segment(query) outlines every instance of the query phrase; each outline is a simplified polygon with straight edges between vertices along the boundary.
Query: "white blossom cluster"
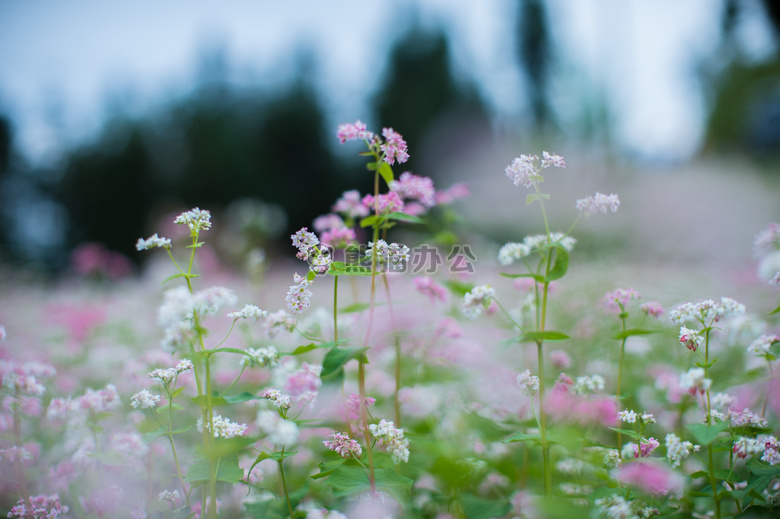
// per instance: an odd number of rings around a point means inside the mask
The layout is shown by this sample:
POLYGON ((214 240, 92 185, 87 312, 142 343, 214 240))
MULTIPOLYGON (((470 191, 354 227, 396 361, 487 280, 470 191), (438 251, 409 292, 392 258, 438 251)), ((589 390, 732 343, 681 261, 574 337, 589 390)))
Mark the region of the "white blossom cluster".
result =
POLYGON ((466 294, 463 299, 463 303, 464 313, 471 318, 475 318, 481 314, 484 308, 488 305, 490 301, 495 295, 494 289, 489 285, 481 285, 476 287, 466 294))
MULTIPOLYGON (((225 418, 220 415, 214 415, 212 419, 213 425, 213 435, 216 439, 218 437, 227 438, 233 438, 239 436, 243 436, 247 428, 247 424, 239 424, 231 421, 227 418, 225 418)), ((197 430, 202 433, 204 429, 208 431, 211 429, 210 425, 207 421, 205 424, 201 416, 197 422, 197 430)))
POLYGON ((386 450, 392 457, 395 464, 402 462, 408 462, 410 453, 408 448, 409 442, 404 436, 404 430, 395 428, 394 422, 382 419, 378 424, 370 424, 369 429, 372 435, 380 440, 384 445, 386 450))

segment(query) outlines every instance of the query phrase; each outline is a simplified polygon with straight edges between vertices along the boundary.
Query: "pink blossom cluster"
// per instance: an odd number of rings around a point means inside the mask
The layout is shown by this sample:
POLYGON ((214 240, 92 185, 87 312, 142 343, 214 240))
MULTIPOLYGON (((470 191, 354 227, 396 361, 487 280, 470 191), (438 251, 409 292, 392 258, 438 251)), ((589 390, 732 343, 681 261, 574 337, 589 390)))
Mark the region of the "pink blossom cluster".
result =
MULTIPOLYGON (((360 395, 353 393, 347 397, 346 402, 347 418, 351 421, 356 422, 361 419, 360 402, 360 395)), ((375 404, 376 399, 367 395, 364 399, 365 406, 367 408, 375 404)))
POLYGON ((463 183, 457 183, 444 190, 437 190, 435 196, 435 201, 436 205, 449 205, 455 201, 469 196, 470 194, 467 184, 463 183))
POLYGON ((634 445, 634 457, 637 458, 644 457, 648 457, 660 444, 655 438, 651 437, 645 441, 640 441, 639 445, 634 445))
POLYGON ((680 329, 678 338, 679 342, 686 346, 690 351, 696 351, 698 347, 704 340, 704 338, 699 331, 695 330, 682 326, 680 329))
POLYGON ((291 397, 275 388, 266 388, 260 395, 260 397, 270 400, 276 407, 282 410, 288 410, 291 406, 291 397))
POLYGON ((392 192, 397 192, 403 199, 419 201, 427 209, 436 205, 436 193, 432 179, 428 177, 424 177, 415 175, 410 172, 403 172, 398 180, 394 180, 389 183, 389 187, 392 192))
POLYGON ((358 218, 367 216, 369 213, 369 208, 363 204, 362 199, 358 190, 351 190, 343 193, 341 199, 340 197, 332 207, 333 212, 341 213, 345 215, 349 218, 358 218))
POLYGON ((658 318, 664 314, 664 310, 661 304, 655 301, 651 301, 640 305, 640 309, 647 315, 654 318, 658 318))
POLYGON ((330 435, 332 440, 323 441, 323 443, 328 449, 333 451, 340 455, 343 458, 348 458, 353 457, 360 458, 362 451, 361 445, 355 440, 350 438, 348 434, 338 432, 330 435))
POLYGON ((340 124, 337 129, 337 136, 341 144, 343 144, 348 141, 359 140, 371 141, 374 137, 374 133, 366 130, 366 125, 359 120, 354 123, 348 123, 340 124))
POLYGON ((317 395, 322 384, 320 376, 323 366, 310 364, 304 361, 300 368, 289 375, 286 380, 284 389, 290 396, 298 401, 311 402, 317 395))
POLYGON ((447 291, 444 287, 436 283, 434 279, 430 277, 420 276, 416 276, 413 281, 415 289, 420 293, 427 296, 432 304, 438 300, 444 302, 446 298, 447 291))
POLYGON ((308 260, 310 256, 320 242, 320 241, 314 233, 308 231, 308 227, 304 227, 292 235, 291 234, 292 245, 300 250, 296 255, 297 258, 304 261, 308 260))
POLYGON ((97 391, 88 387, 83 395, 74 399, 66 398, 56 398, 52 399, 47 410, 47 417, 51 419, 58 419, 66 416, 70 413, 82 414, 95 414, 107 412, 122 406, 116 387, 112 384, 108 384, 103 388, 97 391))
POLYGON ((368 194, 363 197, 362 202, 363 206, 369 211, 373 210, 378 214, 383 214, 387 213, 400 212, 404 211, 404 203, 399 194, 393 190, 385 194, 379 194, 376 198, 372 195, 368 194))
POLYGON ((133 270, 133 266, 130 260, 123 254, 109 250, 104 244, 87 242, 81 244, 74 249, 70 256, 70 264, 72 269, 78 274, 82 276, 104 276, 109 279, 116 280, 123 278, 131 274, 133 270))
POLYGON ((513 160, 513 162, 505 168, 505 174, 513 183, 516 186, 522 185, 527 188, 533 187, 535 180, 538 179, 538 170, 536 164, 538 161, 538 156, 534 155, 525 155, 523 154, 513 160))
POLYGON ((641 297, 639 292, 632 288, 627 289, 619 288, 611 292, 606 293, 604 297, 604 303, 608 310, 613 311, 620 311, 633 299, 638 299, 641 297))
POLYGON ((55 519, 68 512, 70 507, 62 505, 58 494, 42 495, 32 496, 26 499, 20 499, 17 503, 8 513, 7 517, 12 518, 39 519, 55 519))
POLYGON ((56 373, 56 369, 53 366, 36 362, 26 362, 22 363, 12 360, 0 359, 0 386, 8 390, 13 394, 32 396, 42 396, 46 389, 37 379, 53 377, 56 373))
POLYGON ((672 494, 677 495, 682 493, 686 479, 675 471, 649 459, 645 459, 624 464, 615 471, 614 476, 617 481, 623 484, 635 487, 655 496, 672 494))
POLYGON ((385 143, 381 144, 380 148, 384 155, 383 160, 390 165, 394 165, 395 162, 404 163, 410 158, 407 149, 407 143, 404 141, 402 136, 391 128, 383 128, 382 134, 385 139, 385 143))

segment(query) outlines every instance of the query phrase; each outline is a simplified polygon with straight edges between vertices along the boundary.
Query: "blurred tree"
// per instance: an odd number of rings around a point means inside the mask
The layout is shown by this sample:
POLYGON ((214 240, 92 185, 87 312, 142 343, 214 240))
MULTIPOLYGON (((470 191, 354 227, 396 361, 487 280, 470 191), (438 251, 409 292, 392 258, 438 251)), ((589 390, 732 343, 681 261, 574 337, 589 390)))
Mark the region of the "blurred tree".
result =
POLYGON ((188 98, 164 108, 149 120, 112 122, 93 144, 74 149, 69 155, 59 194, 70 212, 72 224, 70 245, 85 241, 96 241, 137 258, 132 252, 135 241, 151 232, 146 221, 148 215, 175 208, 185 209, 196 206, 218 212, 236 198, 255 197, 281 204, 289 214, 289 232, 310 224, 313 218, 327 211, 340 194, 355 184, 336 172, 335 162, 324 139, 335 132, 325 132, 325 120, 316 95, 300 80, 273 98, 254 92, 242 92, 211 83, 188 98))
POLYGON ((552 122, 547 95, 547 91, 551 56, 551 49, 546 11, 543 0, 527 0, 520 3, 517 10, 517 26, 518 44, 517 53, 521 66, 525 73, 528 86, 528 95, 533 119, 536 127, 539 128, 552 122))
POLYGON ((425 33, 418 27, 414 27, 405 35, 401 37, 391 51, 383 87, 375 96, 374 103, 377 117, 382 127, 390 126, 400 132, 408 143, 411 157, 408 164, 412 169, 420 164, 421 151, 425 149, 428 154, 452 153, 456 155, 464 152, 463 142, 457 139, 448 139, 460 130, 467 131, 466 127, 473 124, 487 126, 486 110, 473 85, 469 83, 456 83, 451 70, 448 45, 444 34, 440 31, 433 33, 425 33), (440 129, 444 120, 452 122, 447 129, 451 134, 445 137, 438 133, 434 136, 437 146, 431 147, 422 145, 427 133, 440 129))

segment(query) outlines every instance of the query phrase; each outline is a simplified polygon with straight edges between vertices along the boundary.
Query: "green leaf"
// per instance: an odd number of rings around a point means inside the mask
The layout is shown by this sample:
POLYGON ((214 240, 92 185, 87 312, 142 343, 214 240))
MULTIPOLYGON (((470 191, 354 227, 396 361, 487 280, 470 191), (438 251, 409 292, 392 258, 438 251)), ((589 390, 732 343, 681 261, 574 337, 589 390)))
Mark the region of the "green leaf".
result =
POLYGON ((767 508, 758 506, 750 506, 742 511, 742 512, 734 516, 737 519, 771 519, 777 517, 777 513, 767 508))
POLYGON ((569 257, 569 253, 561 243, 557 242, 554 242, 548 245, 556 250, 553 266, 546 277, 546 281, 553 281, 562 278, 566 273, 568 269, 569 257))
POLYGON ((728 422, 720 422, 714 425, 696 424, 687 425, 687 427, 695 439, 697 443, 703 447, 711 444, 717 435, 723 432, 728 428, 729 424, 728 422))
POLYGON ((770 313, 769 311, 769 315, 773 315, 779 313, 780 313, 780 306, 779 306, 773 310, 770 313))
MULTIPOLYGON (((526 198, 526 205, 529 205, 535 201, 540 199, 544 199, 545 200, 550 198, 550 194, 543 194, 539 195, 535 194, 529 194, 526 198)), ((536 177, 540 179, 542 177, 536 177)))
POLYGON ((528 342, 551 341, 570 339, 569 336, 561 332, 549 330, 543 331, 531 331, 525 332, 518 337, 516 342, 528 342))
POLYGON ((183 386, 174 391, 170 396, 170 398, 174 398, 179 395, 183 391, 185 387, 183 386))
POLYGON ((386 221, 385 217, 381 215, 371 215, 360 220, 360 228, 364 228, 369 226, 380 225, 386 221))
MULTIPOLYGON (((192 402, 198 405, 204 409, 208 409, 208 399, 207 395, 200 395, 200 396, 192 398, 192 402)), ((211 407, 218 406, 229 404, 225 398, 217 396, 211 396, 211 407)))
POLYGON ((472 283, 468 283, 462 282, 455 280, 445 280, 444 284, 451 292, 459 297, 463 297, 467 293, 472 290, 476 286, 472 283))
POLYGON ((382 161, 379 167, 379 173, 388 185, 394 180, 394 177, 392 169, 386 162, 382 161))
POLYGON ((403 222, 410 223, 422 224, 426 223, 424 219, 404 213, 400 212, 393 212, 386 215, 386 219, 395 220, 403 222))
POLYGON ((145 433, 143 436, 143 441, 147 444, 158 438, 167 434, 167 430, 163 427, 159 427, 159 428, 153 431, 145 433))
POLYGON ((342 367, 352 358, 358 358, 361 362, 368 363, 365 353, 369 348, 368 347, 354 348, 345 348, 333 347, 325 356, 322 363, 321 379, 325 380, 334 376, 341 371, 342 367))
POLYGON ((657 333, 657 330, 635 329, 627 329, 629 330, 622 331, 614 335, 612 338, 616 340, 620 340, 631 336, 644 335, 648 334, 657 333))
POLYGON ((501 517, 507 514, 511 508, 510 503, 504 500, 488 499, 483 498, 467 493, 460 494, 460 500, 463 508, 464 516, 470 519, 487 519, 501 517))
POLYGON ((632 430, 623 429, 617 428, 612 428, 610 427, 609 429, 636 440, 640 440, 641 439, 641 435, 640 435, 636 432, 632 430))
MULTIPOLYGON (((371 488, 366 470, 361 467, 352 465, 342 465, 337 467, 326 481, 327 485, 333 487, 335 497, 340 497, 365 491, 371 488)), ((401 503, 408 502, 410 495, 410 490, 413 480, 401 475, 390 469, 376 468, 374 471, 376 487, 388 493, 401 503)))
POLYGON ((370 303, 358 302, 339 309, 339 313, 342 314, 355 313, 364 311, 370 308, 370 303))
POLYGON ((313 350, 317 349, 317 347, 314 343, 310 343, 310 344, 297 347, 291 354, 292 355, 298 355, 306 353, 313 350))
MULTIPOLYGON (((239 465, 237 455, 234 454, 220 459, 216 476, 216 480, 232 484, 238 483, 243 477, 244 473, 243 469, 239 465)), ((210 471, 209 462, 205 461, 201 461, 193 465, 189 468, 185 477, 185 481, 194 484, 202 484, 210 480, 209 469, 210 471)))
POLYGON ((259 399, 255 394, 245 391, 244 392, 234 395, 227 396, 223 397, 227 404, 231 404, 259 399))
POLYGON ((226 439, 222 438, 217 438, 209 449, 205 451, 204 455, 206 459, 223 459, 227 456, 231 455, 241 450, 257 441, 257 438, 243 436, 241 437, 230 438, 226 439))
POLYGON ((328 274, 335 276, 344 275, 371 276, 371 268, 366 266, 362 266, 358 264, 348 264, 338 261, 332 261, 328 274))
POLYGON ((746 465, 750 473, 759 476, 770 476, 774 477, 780 475, 780 466, 774 466, 764 462, 758 460, 754 458, 749 460, 746 465))
POLYGON ((718 360, 718 358, 713 358, 710 362, 706 363, 698 362, 694 362, 697 367, 705 368, 703 369, 708 369, 714 365, 718 360))
POLYGON ((501 276, 513 279, 517 278, 521 278, 528 277, 535 279, 537 282, 542 283, 544 282, 544 277, 540 275, 529 273, 522 274, 518 274, 500 273, 501 276))
POLYGON ((518 432, 503 440, 502 443, 519 442, 523 442, 530 441, 536 443, 541 444, 541 438, 540 434, 530 434, 518 432))

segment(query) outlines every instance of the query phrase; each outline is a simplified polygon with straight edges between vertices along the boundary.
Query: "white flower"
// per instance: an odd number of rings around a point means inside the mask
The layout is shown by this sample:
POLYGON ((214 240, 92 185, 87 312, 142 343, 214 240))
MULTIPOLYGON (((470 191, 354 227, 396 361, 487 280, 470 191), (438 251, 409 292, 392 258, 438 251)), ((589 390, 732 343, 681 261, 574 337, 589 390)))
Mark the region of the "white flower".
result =
POLYGON ((156 407, 159 402, 160 402, 161 398, 159 395, 154 395, 146 389, 142 390, 131 397, 131 405, 135 408, 141 407, 142 408, 149 408, 156 407))
POLYGON ((256 423, 261 431, 267 435, 266 438, 271 444, 281 447, 292 447, 298 440, 299 434, 299 430, 297 426, 294 422, 284 419, 279 416, 278 412, 269 410, 263 410, 258 413, 256 423))
POLYGON ((518 385, 525 395, 530 397, 534 395, 538 392, 540 383, 539 378, 530 374, 530 370, 525 370, 518 375, 516 380, 518 385))
MULTIPOLYGON (((233 422, 226 418, 224 418, 220 415, 214 415, 212 419, 213 425, 214 426, 213 433, 213 437, 232 438, 238 436, 243 436, 246 430, 247 426, 246 424, 240 424, 233 422)), ((203 432, 204 428, 209 431, 210 429, 209 423, 204 423, 202 418, 198 418, 197 425, 198 432, 203 432)))
POLYGON ((637 414, 634 410, 626 410, 618 412, 618 419, 624 422, 629 423, 635 423, 637 418, 637 414))
POLYGON ((463 308, 467 316, 474 318, 480 315, 485 307, 495 295, 494 289, 489 285, 481 285, 476 287, 464 296, 463 301, 463 308))
POLYGON ((267 312, 254 305, 246 304, 242 310, 238 312, 232 312, 227 314, 228 317, 234 319, 247 319, 253 321, 255 321, 261 317, 267 316, 267 312))
POLYGON ((380 440, 385 446, 386 451, 391 455, 395 464, 402 462, 408 462, 410 453, 408 448, 409 440, 404 438, 404 430, 395 428, 394 422, 382 419, 379 424, 370 424, 369 429, 372 435, 380 440))
POLYGON ((171 241, 170 239, 159 237, 156 232, 155 234, 145 240, 140 237, 136 245, 136 249, 139 251, 145 250, 157 247, 164 248, 171 248, 171 241))

